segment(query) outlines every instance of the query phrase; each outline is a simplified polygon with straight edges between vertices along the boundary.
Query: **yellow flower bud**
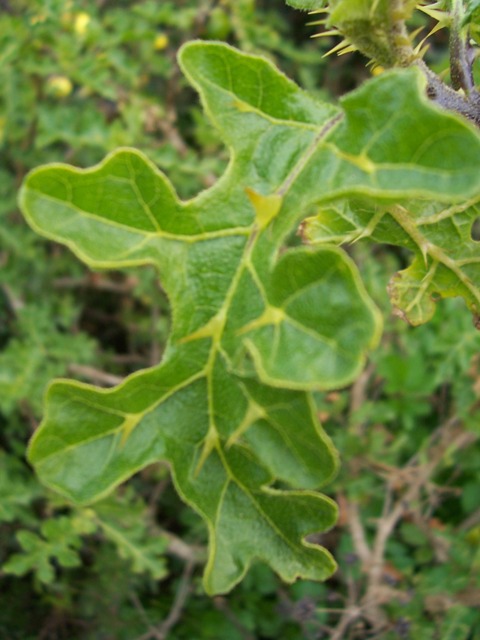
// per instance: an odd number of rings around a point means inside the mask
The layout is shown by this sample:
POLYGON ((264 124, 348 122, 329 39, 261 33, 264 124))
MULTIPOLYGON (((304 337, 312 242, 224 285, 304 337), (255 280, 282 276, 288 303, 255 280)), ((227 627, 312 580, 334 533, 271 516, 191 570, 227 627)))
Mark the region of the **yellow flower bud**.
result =
POLYGON ((164 50, 168 46, 169 42, 168 36, 166 34, 162 33, 158 33, 154 41, 154 49, 158 51, 164 50))
POLYGON ((47 92, 52 96, 56 98, 63 98, 69 95, 72 91, 73 87, 72 83, 68 77, 62 76, 56 75, 58 76, 51 76, 48 80, 46 84, 47 92))

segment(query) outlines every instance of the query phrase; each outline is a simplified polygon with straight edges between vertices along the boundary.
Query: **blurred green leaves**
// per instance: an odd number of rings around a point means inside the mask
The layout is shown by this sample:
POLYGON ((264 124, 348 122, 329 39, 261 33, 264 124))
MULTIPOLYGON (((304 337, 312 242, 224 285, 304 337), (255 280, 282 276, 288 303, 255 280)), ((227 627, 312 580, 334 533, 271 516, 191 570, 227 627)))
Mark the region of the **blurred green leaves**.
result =
POLYGON ((83 537, 101 534, 104 540, 112 544, 133 573, 147 575, 156 580, 164 578, 167 574, 165 558, 167 539, 161 535, 151 536, 149 528, 145 527, 146 506, 143 502, 128 495, 121 498, 113 498, 99 503, 96 509, 73 509, 70 515, 58 515, 43 522, 38 534, 26 529, 21 529, 17 534, 17 541, 22 550, 11 555, 2 567, 4 573, 20 576, 32 571, 41 583, 51 584, 56 578, 55 568, 57 564, 65 568, 79 567, 83 563, 79 553, 84 544, 83 537))
POLYGON ((62 566, 68 568, 80 566, 81 562, 78 551, 82 543, 80 535, 86 533, 91 533, 92 529, 88 522, 79 522, 67 517, 60 517, 44 521, 41 528, 41 536, 26 530, 20 531, 17 535, 18 542, 22 549, 22 553, 12 555, 2 568, 5 573, 20 576, 30 571, 35 571, 40 582, 49 583, 53 582, 55 574, 52 564, 53 558, 62 566))

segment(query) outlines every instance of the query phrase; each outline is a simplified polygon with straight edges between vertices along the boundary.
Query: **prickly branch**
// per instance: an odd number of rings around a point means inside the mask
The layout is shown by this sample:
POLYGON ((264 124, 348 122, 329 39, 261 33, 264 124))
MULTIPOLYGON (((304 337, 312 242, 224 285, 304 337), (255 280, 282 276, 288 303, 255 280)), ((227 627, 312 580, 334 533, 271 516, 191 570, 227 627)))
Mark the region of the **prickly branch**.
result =
POLYGON ((313 37, 326 37, 337 36, 342 39, 330 49, 326 55, 335 53, 341 55, 358 50, 369 59, 369 63, 375 71, 396 67, 418 66, 427 79, 427 95, 445 109, 459 113, 480 127, 480 94, 474 84, 473 71, 476 49, 470 33, 471 16, 467 15, 462 0, 428 2, 412 0, 335 0, 314 2, 307 0, 290 0, 293 5, 302 8, 314 8, 310 13, 316 17, 310 24, 324 29, 313 37), (429 48, 429 38, 443 28, 449 28, 450 70, 451 86, 428 67, 424 60, 425 55, 429 48), (410 30, 408 24, 416 11, 420 11, 435 23, 424 36, 424 28, 410 30))

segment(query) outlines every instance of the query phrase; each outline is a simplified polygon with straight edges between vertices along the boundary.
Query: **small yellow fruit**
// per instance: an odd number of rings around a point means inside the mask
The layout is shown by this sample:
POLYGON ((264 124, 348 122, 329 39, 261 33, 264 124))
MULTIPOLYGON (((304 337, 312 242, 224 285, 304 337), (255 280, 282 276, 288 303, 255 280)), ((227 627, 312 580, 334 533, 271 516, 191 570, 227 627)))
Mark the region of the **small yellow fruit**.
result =
POLYGON ((469 543, 474 546, 479 546, 480 544, 480 525, 477 525, 468 531, 466 538, 469 543))
POLYGON ((32 16, 30 19, 30 24, 33 26, 44 22, 47 20, 47 16, 44 14, 39 14, 32 16))
POLYGON ((371 74, 375 77, 380 75, 385 72, 385 68, 383 66, 377 65, 378 66, 374 66, 371 70, 371 74))
POLYGON ((56 98, 63 98, 68 96, 72 92, 73 88, 72 82, 65 76, 61 76, 57 75, 55 76, 51 76, 47 81, 46 86, 48 94, 56 98))
POLYGON ((81 12, 76 14, 74 22, 74 30, 77 35, 81 36, 85 35, 89 25, 91 18, 89 14, 85 12, 81 12))
POLYGON ((169 39, 167 35, 163 33, 158 33, 155 38, 154 43, 154 49, 158 51, 164 50, 168 46, 169 42, 169 39))

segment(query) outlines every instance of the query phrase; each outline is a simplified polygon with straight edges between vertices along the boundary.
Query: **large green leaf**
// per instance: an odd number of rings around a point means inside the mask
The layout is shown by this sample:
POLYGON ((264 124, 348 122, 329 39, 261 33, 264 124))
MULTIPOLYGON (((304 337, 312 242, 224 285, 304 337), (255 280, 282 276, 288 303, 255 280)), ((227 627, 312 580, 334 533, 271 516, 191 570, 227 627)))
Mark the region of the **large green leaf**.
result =
POLYGON ((342 110, 310 98, 264 59, 245 55, 225 45, 199 42, 186 45, 179 56, 182 69, 200 94, 206 112, 230 148, 232 161, 219 183, 188 202, 180 201, 166 177, 137 151, 123 149, 92 169, 82 170, 55 164, 31 172, 21 191, 21 205, 30 224, 42 234, 67 244, 82 260, 98 269, 151 263, 156 266, 172 307, 172 329, 162 363, 156 367, 134 374, 112 390, 62 380, 49 387, 45 420, 31 442, 29 457, 44 482, 79 503, 97 500, 140 468, 161 458, 169 461, 178 493, 202 515, 210 531, 210 549, 204 584, 209 592, 225 592, 240 580, 255 557, 269 563, 285 580, 326 578, 336 566, 327 551, 305 539, 307 535, 333 525, 336 509, 331 500, 314 491, 336 473, 336 454, 318 422, 310 391, 347 385, 360 372, 366 353, 378 338, 382 323, 350 259, 334 247, 282 249, 287 235, 321 203, 356 196, 393 203, 401 197, 461 201, 479 192, 480 142, 470 129, 456 118, 433 109, 422 95, 422 79, 415 71, 386 74, 345 99, 342 110))

